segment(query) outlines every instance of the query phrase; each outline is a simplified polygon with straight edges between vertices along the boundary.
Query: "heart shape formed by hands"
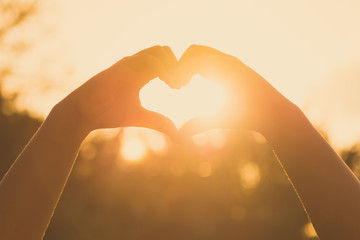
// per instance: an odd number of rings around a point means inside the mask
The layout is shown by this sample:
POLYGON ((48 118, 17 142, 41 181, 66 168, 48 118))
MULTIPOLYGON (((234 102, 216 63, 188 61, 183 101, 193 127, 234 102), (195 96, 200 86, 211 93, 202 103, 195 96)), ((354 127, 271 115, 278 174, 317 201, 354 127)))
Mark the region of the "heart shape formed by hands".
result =
POLYGON ((238 59, 230 55, 225 54, 215 49, 209 47, 197 45, 192 45, 186 50, 177 63, 172 63, 172 67, 170 72, 163 72, 158 76, 164 82, 158 81, 154 81, 142 89, 140 97, 143 107, 160 113, 168 117, 174 122, 177 127, 185 123, 180 129, 180 134, 190 136, 208 130, 219 128, 235 128, 242 124, 243 110, 246 110, 242 104, 244 98, 248 97, 248 93, 242 91, 243 87, 247 88, 249 86, 242 85, 241 77, 252 78, 259 76, 249 68, 248 68, 238 59), (165 82, 170 87, 175 89, 166 88, 165 82), (183 87, 185 88, 181 90, 174 90, 183 87), (252 75, 246 76, 249 72, 252 75))
POLYGON ((209 117, 216 116, 224 106, 225 92, 222 86, 207 80, 198 75, 195 75, 189 84, 180 89, 173 89, 169 87, 163 82, 157 79, 147 84, 140 92, 140 99, 142 104, 146 109, 160 113, 170 118, 178 128, 189 120, 200 116, 209 117))
MULTIPOLYGON (((285 102, 283 96, 279 93, 258 74, 235 57, 206 46, 192 45, 184 53, 178 61, 170 48, 166 46, 154 46, 122 59, 107 69, 97 74, 61 101, 57 106, 57 112, 68 112, 67 116, 73 116, 71 120, 81 127, 80 131, 86 134, 96 129, 122 127, 140 127, 149 128, 166 134, 176 140, 181 135, 190 136, 207 130, 223 128, 229 129, 238 128, 245 128, 258 131, 269 127, 269 122, 276 122, 280 117, 273 115, 274 111, 280 114, 283 106, 280 102, 285 102), (158 77, 171 88, 178 89, 189 84, 189 88, 181 99, 181 94, 167 93, 162 100, 159 89, 151 94, 152 104, 145 98, 146 94, 140 98, 139 94, 142 88, 152 80, 158 77), (217 115, 213 117, 196 117, 188 121, 178 130, 173 121, 179 125, 195 115, 202 115, 209 112, 217 115), (154 109, 164 114, 146 109, 142 106, 141 99, 147 108, 153 108, 154 103, 159 106, 164 103, 164 112, 161 108, 154 109), (198 74, 212 82, 202 81, 189 81, 198 74), (214 83, 223 86, 226 91, 221 98, 221 88, 214 83), (172 120, 165 116, 169 114, 170 109, 172 120)), ((147 88, 141 92, 146 92, 147 88)))

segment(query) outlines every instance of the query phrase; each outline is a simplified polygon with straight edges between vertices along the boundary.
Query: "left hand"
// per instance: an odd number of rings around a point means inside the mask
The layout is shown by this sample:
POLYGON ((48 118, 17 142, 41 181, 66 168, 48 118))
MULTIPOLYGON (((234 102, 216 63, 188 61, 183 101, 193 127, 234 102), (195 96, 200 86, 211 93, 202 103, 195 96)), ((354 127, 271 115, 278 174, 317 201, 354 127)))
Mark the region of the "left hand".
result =
POLYGON ((175 56, 170 48, 166 46, 154 46, 139 52, 134 55, 124 58, 112 66, 96 75, 74 91, 58 104, 58 109, 62 109, 61 112, 75 116, 78 121, 82 126, 86 126, 88 132, 96 129, 107 128, 125 127, 129 126, 150 128, 164 133, 173 138, 177 135, 177 130, 173 122, 168 118, 158 113, 147 110, 142 107, 139 97, 139 93, 142 87, 157 76, 171 87, 174 87, 169 80, 169 74, 176 68, 177 61, 175 56))

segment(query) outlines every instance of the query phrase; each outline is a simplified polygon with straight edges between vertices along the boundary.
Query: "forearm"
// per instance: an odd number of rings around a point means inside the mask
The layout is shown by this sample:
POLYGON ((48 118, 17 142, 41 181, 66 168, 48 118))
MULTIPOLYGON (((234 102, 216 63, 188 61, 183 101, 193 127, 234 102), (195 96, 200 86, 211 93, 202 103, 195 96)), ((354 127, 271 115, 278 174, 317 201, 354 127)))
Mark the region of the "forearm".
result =
POLYGON ((0 239, 41 239, 44 234, 72 168, 81 143, 86 136, 88 131, 77 122, 74 116, 63 111, 57 106, 53 110, 18 158, 11 167, 0 183, 0 239))
POLYGON ((360 232, 359 224, 360 220, 360 182, 342 160, 318 132, 299 109, 290 103, 287 107, 283 109, 284 113, 272 127, 266 130, 264 134, 272 145, 282 165, 298 194, 321 239, 358 239, 360 232))
POLYGON ((175 66, 177 61, 175 56, 169 47, 163 46, 154 46, 119 61, 110 67, 90 79, 70 94, 54 108, 42 126, 19 157, 14 163, 0 184, 0 239, 41 239, 46 229, 72 168, 81 143, 90 131, 101 128, 136 127, 144 127, 163 132, 172 137, 176 137, 177 130, 173 122, 161 114, 144 109, 141 105, 139 94, 141 88, 154 78, 158 77, 170 84, 169 78, 164 79, 175 66))

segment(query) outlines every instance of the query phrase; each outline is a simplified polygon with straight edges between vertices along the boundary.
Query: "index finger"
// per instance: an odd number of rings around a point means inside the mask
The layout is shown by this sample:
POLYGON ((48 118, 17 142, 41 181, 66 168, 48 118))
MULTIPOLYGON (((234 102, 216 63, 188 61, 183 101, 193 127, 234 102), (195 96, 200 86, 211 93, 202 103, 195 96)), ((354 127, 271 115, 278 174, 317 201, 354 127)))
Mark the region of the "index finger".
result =
POLYGON ((162 61, 166 68, 169 72, 174 71, 175 68, 177 64, 177 60, 176 57, 170 47, 166 46, 164 46, 156 45, 143 50, 135 54, 136 55, 145 54, 149 54, 157 58, 162 61))
POLYGON ((175 70, 177 66, 177 60, 175 55, 170 47, 166 46, 163 46, 158 45, 145 49, 141 51, 134 55, 141 55, 148 54, 154 57, 158 60, 160 60, 157 62, 162 64, 163 70, 162 72, 158 73, 158 77, 171 87, 173 87, 173 82, 170 76, 175 70))
POLYGON ((245 66, 240 60, 233 56, 224 53, 220 51, 213 48, 201 45, 191 45, 184 53, 180 59, 178 63, 176 74, 176 78, 178 86, 184 86, 189 82, 193 75, 199 74, 206 78, 211 80, 218 81, 225 78, 229 81, 241 68, 245 66))

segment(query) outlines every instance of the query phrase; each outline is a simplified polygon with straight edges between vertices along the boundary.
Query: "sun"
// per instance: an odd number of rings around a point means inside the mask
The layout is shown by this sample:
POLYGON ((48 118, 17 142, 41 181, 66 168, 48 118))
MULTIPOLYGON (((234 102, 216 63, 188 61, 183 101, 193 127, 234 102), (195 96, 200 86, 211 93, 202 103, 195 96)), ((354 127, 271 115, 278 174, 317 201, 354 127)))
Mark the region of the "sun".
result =
POLYGON ((225 101, 225 95, 224 90, 221 86, 198 75, 195 75, 189 84, 179 90, 169 88, 165 83, 158 79, 155 79, 145 86, 140 93, 140 99, 143 106, 147 109, 158 112, 170 118, 174 122, 177 127, 179 127, 187 121, 196 116, 210 116, 214 115, 220 111, 225 101))

